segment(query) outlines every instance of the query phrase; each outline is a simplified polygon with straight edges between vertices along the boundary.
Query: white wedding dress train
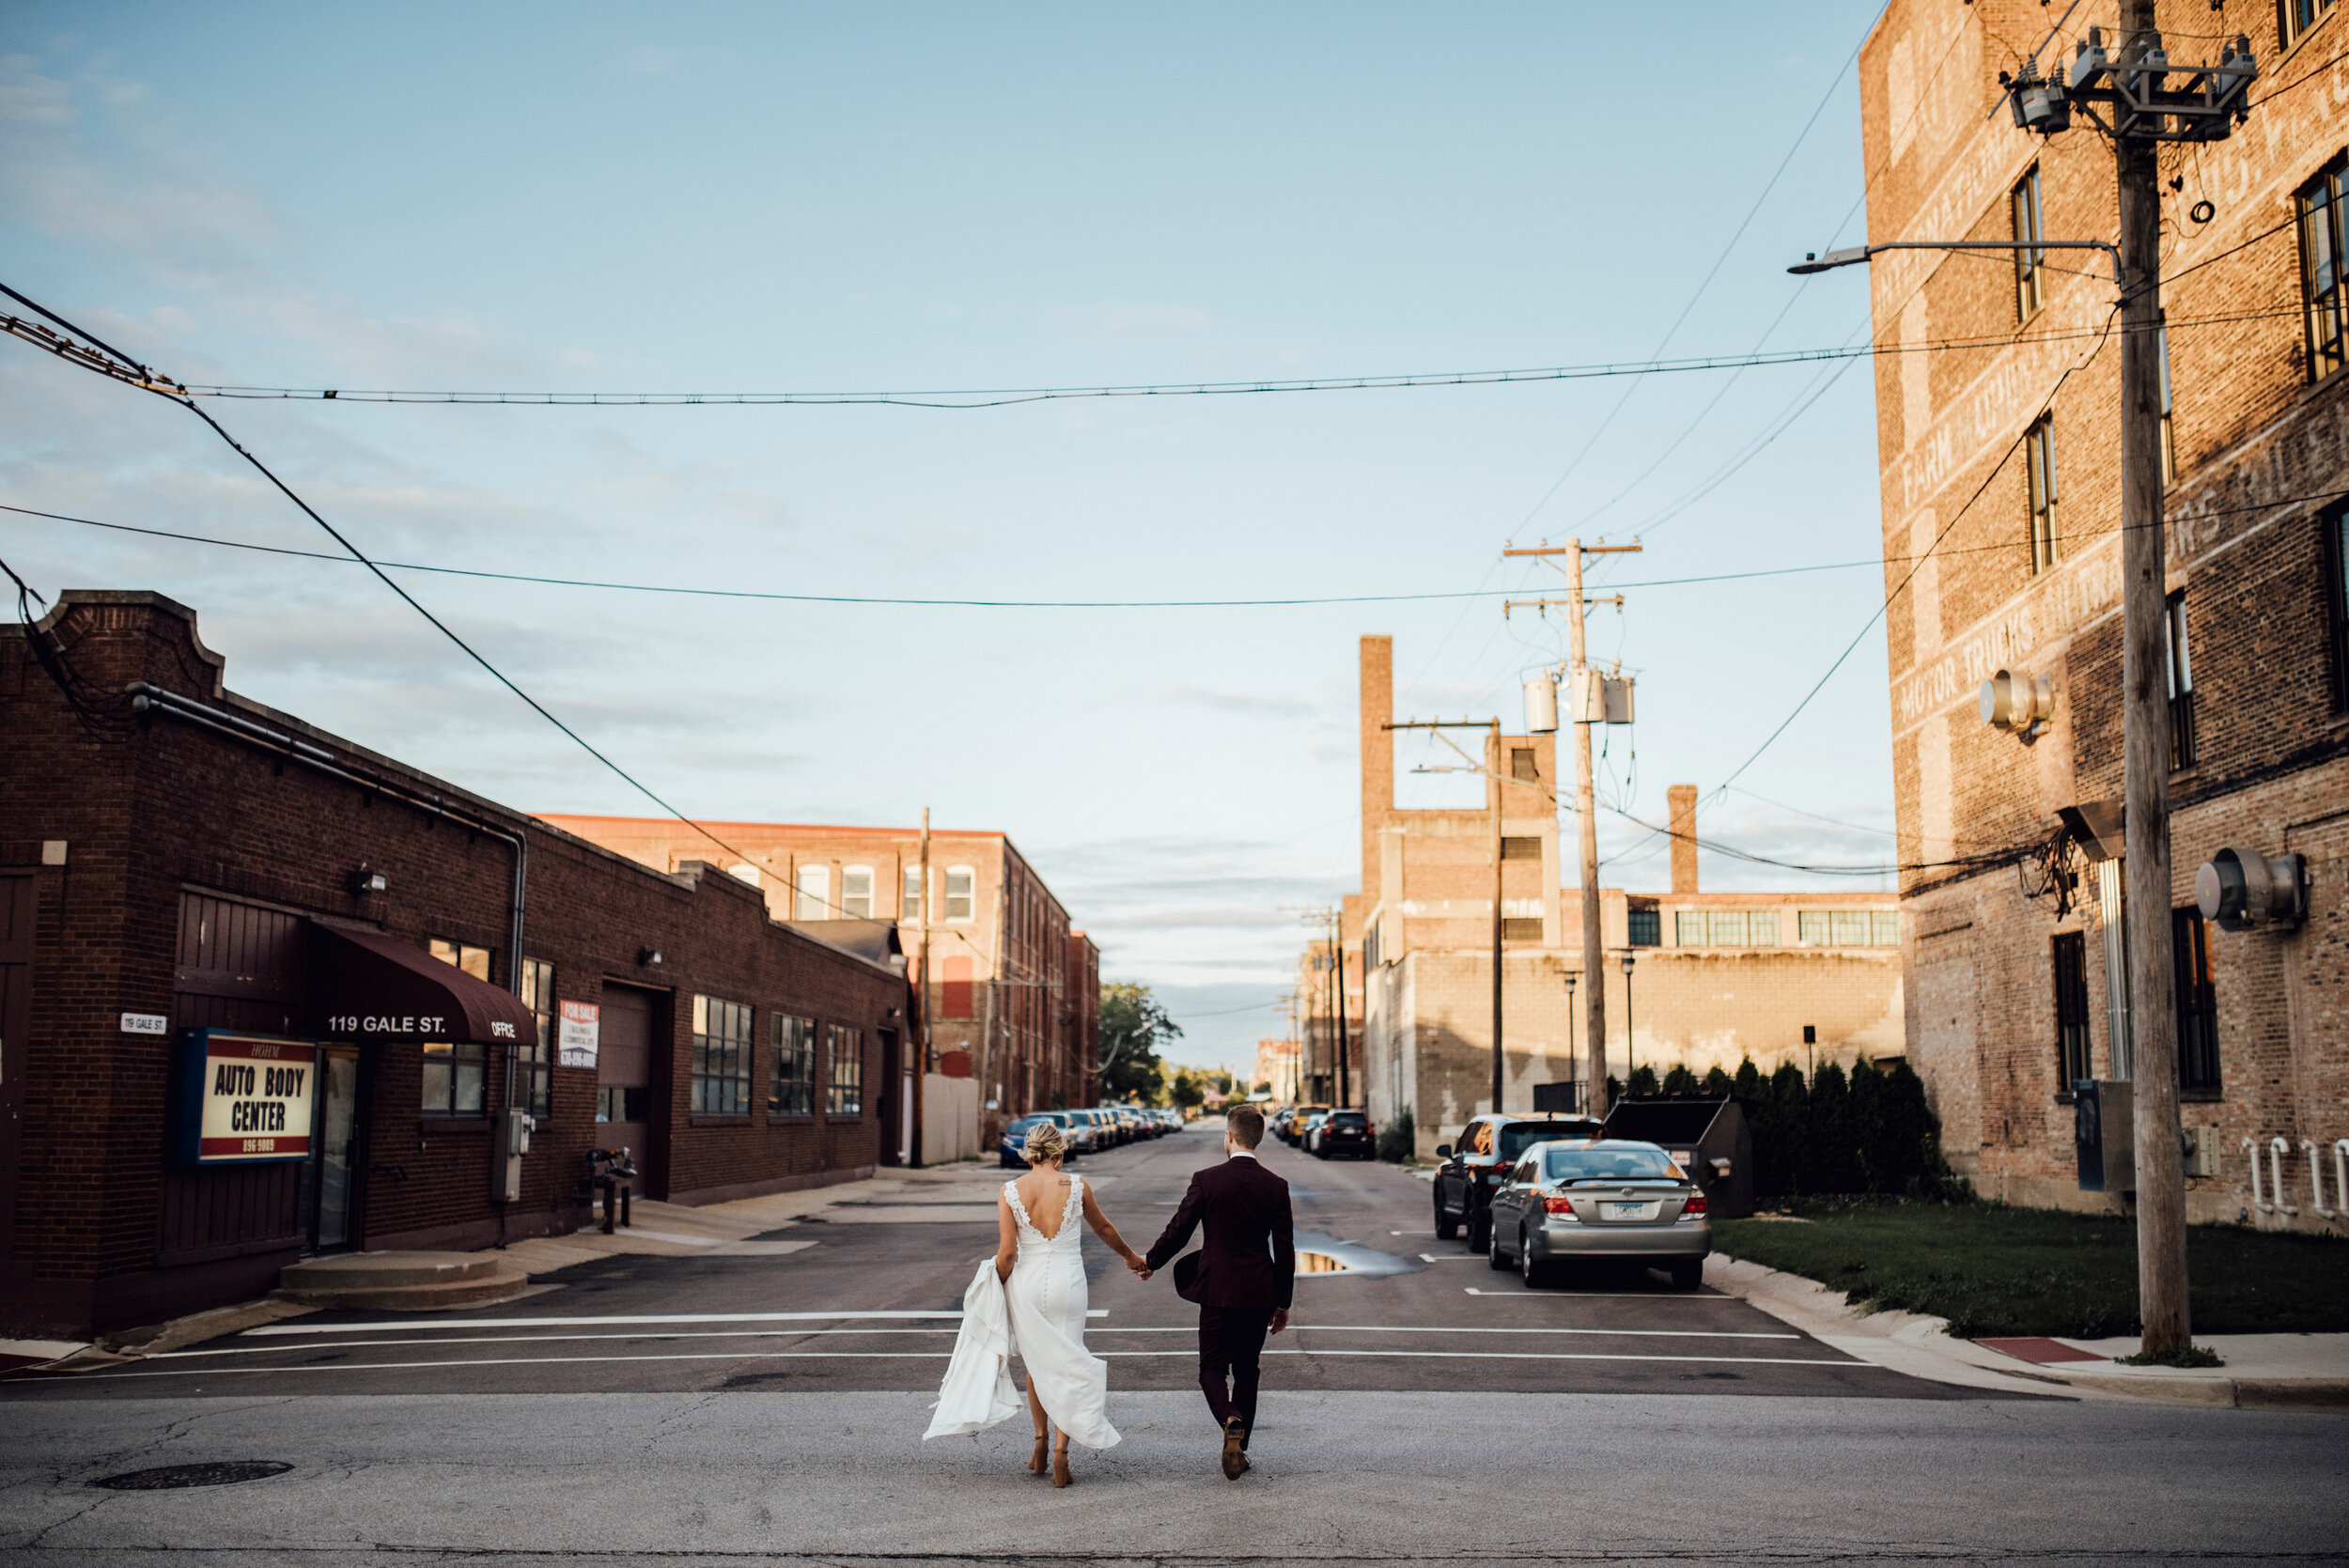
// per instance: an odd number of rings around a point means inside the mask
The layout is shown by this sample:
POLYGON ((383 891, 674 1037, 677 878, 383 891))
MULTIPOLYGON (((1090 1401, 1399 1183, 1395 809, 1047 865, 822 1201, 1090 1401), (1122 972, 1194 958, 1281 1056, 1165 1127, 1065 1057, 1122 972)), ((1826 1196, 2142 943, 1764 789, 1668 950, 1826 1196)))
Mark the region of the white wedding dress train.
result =
POLYGON ((1083 1178, 1074 1175, 1058 1231, 1049 1238, 1035 1228, 1012 1182, 1003 1188, 1018 1229, 1018 1255, 1008 1281, 997 1281, 993 1257, 984 1260, 965 1296, 963 1323, 926 1437, 974 1433, 1017 1414, 1022 1405, 1007 1374, 1008 1354, 1017 1349, 1044 1410, 1056 1427, 1088 1449, 1106 1449, 1121 1440, 1106 1415, 1107 1365, 1083 1345, 1089 1298, 1081 1250, 1083 1178))

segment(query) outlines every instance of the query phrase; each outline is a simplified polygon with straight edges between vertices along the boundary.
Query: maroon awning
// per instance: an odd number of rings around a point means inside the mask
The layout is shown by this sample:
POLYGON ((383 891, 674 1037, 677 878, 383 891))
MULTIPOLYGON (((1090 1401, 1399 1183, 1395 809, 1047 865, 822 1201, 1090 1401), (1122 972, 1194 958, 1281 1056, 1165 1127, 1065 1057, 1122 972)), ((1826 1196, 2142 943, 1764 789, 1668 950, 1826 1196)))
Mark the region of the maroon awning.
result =
POLYGON ((504 1044, 536 1041, 537 1020, 520 998, 434 957, 423 948, 377 931, 313 924, 312 1024, 318 1037, 330 1039, 504 1044))

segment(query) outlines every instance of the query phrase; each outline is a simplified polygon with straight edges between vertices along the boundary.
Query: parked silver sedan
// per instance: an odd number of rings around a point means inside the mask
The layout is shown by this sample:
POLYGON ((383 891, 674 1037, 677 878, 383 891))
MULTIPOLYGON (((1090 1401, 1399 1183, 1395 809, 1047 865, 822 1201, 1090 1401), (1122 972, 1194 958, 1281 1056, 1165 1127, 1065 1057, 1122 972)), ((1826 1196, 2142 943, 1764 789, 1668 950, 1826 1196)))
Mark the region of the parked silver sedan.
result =
POLYGON ((1529 1286, 1540 1283, 1557 1264, 1571 1261, 1620 1261, 1665 1269, 1678 1291, 1698 1289, 1711 1244, 1706 1198, 1662 1147, 1640 1141, 1593 1140, 1542 1142, 1528 1149, 1490 1202, 1489 1263, 1496 1271, 1516 1266, 1529 1286))

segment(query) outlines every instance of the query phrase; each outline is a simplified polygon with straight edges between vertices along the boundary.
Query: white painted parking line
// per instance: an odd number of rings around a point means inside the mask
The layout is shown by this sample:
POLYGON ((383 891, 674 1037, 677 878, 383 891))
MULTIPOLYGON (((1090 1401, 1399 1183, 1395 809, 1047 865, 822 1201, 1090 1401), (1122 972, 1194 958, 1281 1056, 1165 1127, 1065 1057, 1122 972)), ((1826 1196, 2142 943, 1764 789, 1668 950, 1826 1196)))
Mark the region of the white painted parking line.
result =
POLYGON ((1601 1293, 1528 1289, 1507 1290, 1486 1290, 1476 1287, 1467 1287, 1466 1294, 1477 1296, 1568 1300, 1613 1299, 1666 1301, 1670 1300, 1688 1301, 1693 1300, 1727 1302, 1737 1298, 1723 1295, 1704 1295, 1655 1292, 1601 1293))
POLYGON ((1431 1264, 1444 1262, 1474 1262, 1481 1263, 1488 1261, 1480 1254, 1453 1254, 1436 1255, 1423 1252, 1419 1255, 1423 1261, 1431 1264))
MULTIPOLYGON (((291 1367, 137 1369, 83 1374, 79 1381, 104 1380, 127 1376, 289 1374, 303 1373, 428 1370, 517 1365, 560 1365, 687 1361, 779 1359, 949 1359, 950 1350, 931 1351, 788 1351, 727 1353, 669 1353, 637 1356, 557 1356, 363 1363, 341 1362, 291 1367)), ((1478 1360, 1594 1361, 1670 1364, 1759 1364, 1811 1366, 1872 1367, 1872 1363, 1856 1360, 1785 1358, 1641 1355, 1616 1353, 1346 1350, 1310 1350, 1300 1348, 1265 1350, 1268 1357, 1447 1358, 1478 1360)), ((1196 1353, 1190 1350, 1148 1351, 1098 1351, 1103 1358, 1191 1359, 1196 1353)))
MULTIPOLYGON (((695 1330, 644 1333, 490 1335, 458 1338, 316 1341, 159 1353, 142 1358, 148 1360, 196 1358, 358 1348, 594 1342, 627 1343, 707 1339, 803 1338, 820 1336, 877 1337, 881 1336, 952 1335, 959 1329, 941 1327, 934 1328, 875 1327, 695 1330)), ((1299 1333, 1552 1335, 1757 1340, 1798 1340, 1803 1336, 1790 1332, 1735 1332, 1582 1327, 1467 1327, 1452 1326, 1393 1326, 1292 1325, 1299 1333)), ((1102 1324, 1091 1331, 1101 1334, 1191 1334, 1194 1326, 1133 1326, 1113 1327, 1102 1324)))
MULTIPOLYGON (((398 1320, 332 1324, 276 1323, 244 1330, 241 1338, 328 1334, 359 1330, 405 1330, 754 1322, 873 1320, 941 1320, 959 1322, 963 1314, 959 1309, 890 1311, 781 1312, 757 1312, 544 1317, 479 1319, 398 1320)), ((1090 1309, 1088 1317, 1107 1317, 1108 1309, 1090 1309)))

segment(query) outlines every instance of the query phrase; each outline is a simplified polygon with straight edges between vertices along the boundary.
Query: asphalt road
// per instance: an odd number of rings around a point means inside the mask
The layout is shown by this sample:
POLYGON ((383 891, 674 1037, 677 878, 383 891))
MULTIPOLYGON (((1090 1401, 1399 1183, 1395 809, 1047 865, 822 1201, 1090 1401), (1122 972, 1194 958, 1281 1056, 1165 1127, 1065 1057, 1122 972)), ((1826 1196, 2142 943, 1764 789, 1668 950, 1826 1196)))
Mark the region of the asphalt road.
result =
MULTIPOLYGON (((934 1390, 951 1350, 961 1287, 994 1243, 993 1190, 1007 1172, 988 1172, 905 1199, 848 1203, 760 1240, 805 1246, 774 1256, 613 1257, 542 1277, 556 1289, 496 1308, 408 1318, 350 1312, 315 1313, 105 1371, 0 1383, 0 1404, 46 1399, 459 1393, 934 1390)), ((1300 1245, 1343 1261, 1346 1270, 1299 1277, 1293 1328, 1268 1346, 1267 1385, 1271 1390, 1590 1392, 1795 1395, 1924 1400, 1980 1397, 1858 1361, 1727 1296, 1674 1293, 1661 1274, 1628 1270, 1534 1291, 1431 1232, 1427 1185, 1389 1165, 1316 1160, 1269 1142, 1262 1157, 1291 1182, 1300 1245)), ((1193 1389, 1194 1310, 1174 1295, 1169 1276, 1138 1282, 1089 1234, 1094 1349, 1112 1362, 1112 1391, 1193 1389)), ((1081 1160, 1104 1210, 1140 1250, 1160 1231, 1194 1170, 1220 1157, 1216 1131, 1196 1130, 1081 1160)))
MULTIPOLYGON (((258 1568, 411 1563, 1138 1563, 1945 1560, 2087 1564, 2221 1558, 2279 1562, 2342 1560, 2349 1420, 2327 1415, 1983 1396, 1855 1362, 1731 1298, 1672 1294, 1659 1276, 1532 1293, 1427 1233, 1426 1187, 1387 1167, 1325 1165, 1278 1148, 1268 1158, 1295 1184, 1300 1228, 1356 1268, 1299 1280, 1298 1329, 1275 1343, 1250 1476, 1226 1483, 1190 1373, 1187 1313, 1163 1279, 1143 1285, 1097 1254, 1094 1345, 1112 1359, 1112 1414, 1126 1440, 1076 1457, 1077 1486, 1061 1492, 1025 1474, 1025 1423, 938 1443, 919 1440, 954 1325, 956 1294, 990 1243, 991 1172, 776 1232, 765 1255, 610 1258, 552 1278, 558 1288, 500 1309, 397 1323, 378 1314, 317 1313, 117 1370, 0 1383, 0 1564, 70 1562, 134 1568, 194 1557, 258 1568), (247 1461, 275 1472, 236 1484, 116 1491, 98 1482, 155 1467, 247 1461)), ((1215 1143, 1197 1133, 1086 1161, 1112 1219, 1146 1242, 1215 1143)))

